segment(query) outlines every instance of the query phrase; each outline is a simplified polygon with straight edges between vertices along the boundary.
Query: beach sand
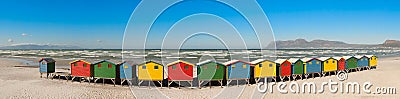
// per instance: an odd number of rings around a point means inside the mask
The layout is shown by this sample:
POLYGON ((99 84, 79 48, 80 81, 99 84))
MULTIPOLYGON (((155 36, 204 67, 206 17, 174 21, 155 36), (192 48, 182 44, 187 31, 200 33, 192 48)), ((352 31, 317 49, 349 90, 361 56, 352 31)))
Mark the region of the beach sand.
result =
MULTIPOLYGON (((54 80, 41 78, 37 68, 14 67, 14 66, 25 65, 23 64, 12 60, 0 59, 0 99, 9 98, 86 98, 162 98, 229 98, 241 98, 245 99, 250 98, 260 98, 271 99, 281 98, 286 99, 309 98, 313 99, 316 98, 354 98, 358 99, 381 98, 396 98, 400 97, 399 93, 400 85, 400 80, 398 76, 400 76, 400 57, 391 57, 389 58, 383 58, 379 59, 378 68, 374 70, 369 70, 357 72, 349 73, 348 78, 345 82, 359 82, 361 85, 365 82, 370 82, 374 85, 370 89, 374 92, 376 87, 393 87, 397 88, 397 94, 369 94, 362 92, 360 94, 334 93, 330 93, 326 85, 325 88, 325 92, 321 94, 315 94, 305 93, 295 94, 291 93, 285 94, 279 93, 274 86, 274 93, 269 93, 263 94, 257 91, 255 84, 249 86, 243 85, 220 88, 219 86, 214 86, 211 88, 205 87, 201 89, 195 88, 194 89, 188 88, 161 88, 163 89, 152 87, 151 88, 145 87, 133 87, 132 90, 128 87, 118 85, 114 87, 113 85, 109 84, 104 85, 100 84, 88 84, 86 81, 81 83, 55 79, 54 80)), ((304 80, 292 81, 301 84, 304 82, 316 82, 319 91, 322 82, 328 82, 330 78, 334 81, 339 82, 335 76, 321 77, 323 78, 318 77, 304 80)), ((284 82, 289 85, 290 81, 284 82)))

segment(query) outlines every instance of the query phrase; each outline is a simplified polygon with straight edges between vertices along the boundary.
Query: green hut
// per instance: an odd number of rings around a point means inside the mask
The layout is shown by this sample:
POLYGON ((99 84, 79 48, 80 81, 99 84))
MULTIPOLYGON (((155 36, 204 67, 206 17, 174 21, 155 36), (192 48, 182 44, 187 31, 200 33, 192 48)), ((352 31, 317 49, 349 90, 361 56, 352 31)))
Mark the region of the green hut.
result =
POLYGON ((96 78, 95 82, 99 79, 103 79, 103 83, 104 83, 104 79, 110 79, 114 84, 115 86, 115 78, 117 78, 117 72, 116 74, 117 68, 116 70, 117 66, 115 63, 105 60, 103 60, 92 64, 94 72, 94 78, 96 78))
POLYGON ((290 62, 292 63, 292 74, 295 75, 300 75, 304 74, 304 65, 302 60, 297 58, 290 58, 289 61, 290 62))
POLYGON ((358 67, 357 64, 357 58, 353 56, 344 56, 344 58, 346 61, 346 70, 356 69, 358 67))
POLYGON ((197 66, 197 77, 199 81, 199 85, 205 81, 218 81, 222 87, 222 81, 225 77, 225 65, 224 65, 221 63, 211 60, 207 60, 196 64, 197 66))

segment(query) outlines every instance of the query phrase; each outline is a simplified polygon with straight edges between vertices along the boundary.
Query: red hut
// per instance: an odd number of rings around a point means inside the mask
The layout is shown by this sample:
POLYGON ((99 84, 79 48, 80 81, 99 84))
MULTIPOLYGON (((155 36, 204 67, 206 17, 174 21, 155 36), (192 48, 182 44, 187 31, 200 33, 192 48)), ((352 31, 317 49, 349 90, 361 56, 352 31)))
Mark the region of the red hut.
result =
POLYGON ((278 73, 282 81, 285 77, 291 78, 290 77, 292 74, 292 70, 291 66, 292 67, 290 62, 286 59, 278 59, 274 62, 277 64, 278 69, 278 73))
POLYGON ((71 76, 73 77, 72 79, 73 81, 75 77, 79 77, 84 78, 88 80, 90 80, 87 78, 92 77, 93 77, 93 69, 91 65, 91 63, 81 60, 75 60, 77 61, 70 62, 71 68, 71 76))
POLYGON ((332 57, 337 60, 338 60, 337 64, 338 62, 338 68, 336 69, 341 70, 345 70, 346 69, 345 65, 346 67, 346 59, 342 57, 332 57))
MULTIPOLYGON (((194 73, 193 70, 194 65, 190 63, 180 60, 173 62, 169 64, 167 64, 168 70, 168 81, 171 82, 167 85, 169 86, 172 82, 177 81, 180 85, 180 81, 188 81, 192 86, 191 82, 193 81, 193 77, 194 73)), ((197 75, 197 72, 196 73, 197 75)))

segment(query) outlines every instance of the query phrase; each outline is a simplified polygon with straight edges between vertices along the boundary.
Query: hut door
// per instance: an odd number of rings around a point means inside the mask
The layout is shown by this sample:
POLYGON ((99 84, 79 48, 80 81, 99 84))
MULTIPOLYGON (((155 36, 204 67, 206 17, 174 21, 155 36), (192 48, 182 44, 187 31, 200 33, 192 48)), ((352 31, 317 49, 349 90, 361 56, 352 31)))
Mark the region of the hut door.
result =
POLYGON ((40 72, 47 72, 47 65, 45 61, 42 61, 40 64, 40 72))

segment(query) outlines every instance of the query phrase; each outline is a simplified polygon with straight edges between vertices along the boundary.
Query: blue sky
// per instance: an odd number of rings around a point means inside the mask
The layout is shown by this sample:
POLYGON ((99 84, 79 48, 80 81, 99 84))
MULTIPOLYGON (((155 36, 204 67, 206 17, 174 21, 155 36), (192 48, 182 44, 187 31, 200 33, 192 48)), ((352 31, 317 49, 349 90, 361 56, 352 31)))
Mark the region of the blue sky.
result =
MULTIPOLYGON (((136 0, 117 0, 113 1, 107 0, 38 0, 34 1, 30 0, 4 0, 0 2, 0 27, 0 46, 24 43, 47 44, 57 44, 76 45, 85 48, 121 48, 125 28, 132 13, 140 1, 136 0)), ((308 40, 320 39, 344 41, 348 43, 367 44, 375 44, 382 43, 387 39, 393 39, 400 40, 400 31, 398 28, 400 21, 400 1, 392 0, 291 0, 257 0, 258 3, 266 14, 274 32, 275 40, 290 40, 300 38, 304 38, 308 40)), ((219 33, 225 31, 230 31, 229 28, 209 29, 215 26, 226 27, 225 20, 230 21, 241 32, 247 32, 242 34, 243 38, 251 38, 255 36, 249 29, 247 24, 242 22, 242 19, 232 11, 226 10, 226 13, 220 15, 225 21, 217 17, 211 17, 206 14, 187 19, 176 25, 181 27, 172 28, 171 31, 179 33, 170 35, 182 35, 181 33, 198 29, 208 29, 223 37, 229 37, 229 34, 219 33), (244 24, 236 24, 234 22, 244 24), (200 26, 204 28, 196 28, 200 26), (213 22, 212 24, 206 24, 213 22)), ((166 29, 171 27, 162 27, 167 24, 171 24, 171 17, 177 17, 185 13, 178 10, 194 11, 195 12, 200 9, 191 9, 193 5, 188 5, 176 8, 164 17, 158 19, 160 24, 154 25, 166 29)), ((214 47, 222 44, 213 45, 217 40, 208 38, 203 36, 199 36, 189 41, 188 48, 209 47, 214 47)), ((214 3, 209 5, 205 4, 203 10, 207 12, 216 10, 214 3)), ((249 12, 248 16, 258 16, 260 13, 249 12)), ((148 36, 156 36, 164 37, 156 33, 148 36)), ((253 5, 243 5, 250 8, 253 5)), ((224 7, 217 7, 220 9, 225 9, 224 7)), ((176 44, 171 41, 170 45, 176 44)), ((156 6, 156 4, 149 6, 156 6)), ((156 44, 153 46, 160 46, 156 44)))

